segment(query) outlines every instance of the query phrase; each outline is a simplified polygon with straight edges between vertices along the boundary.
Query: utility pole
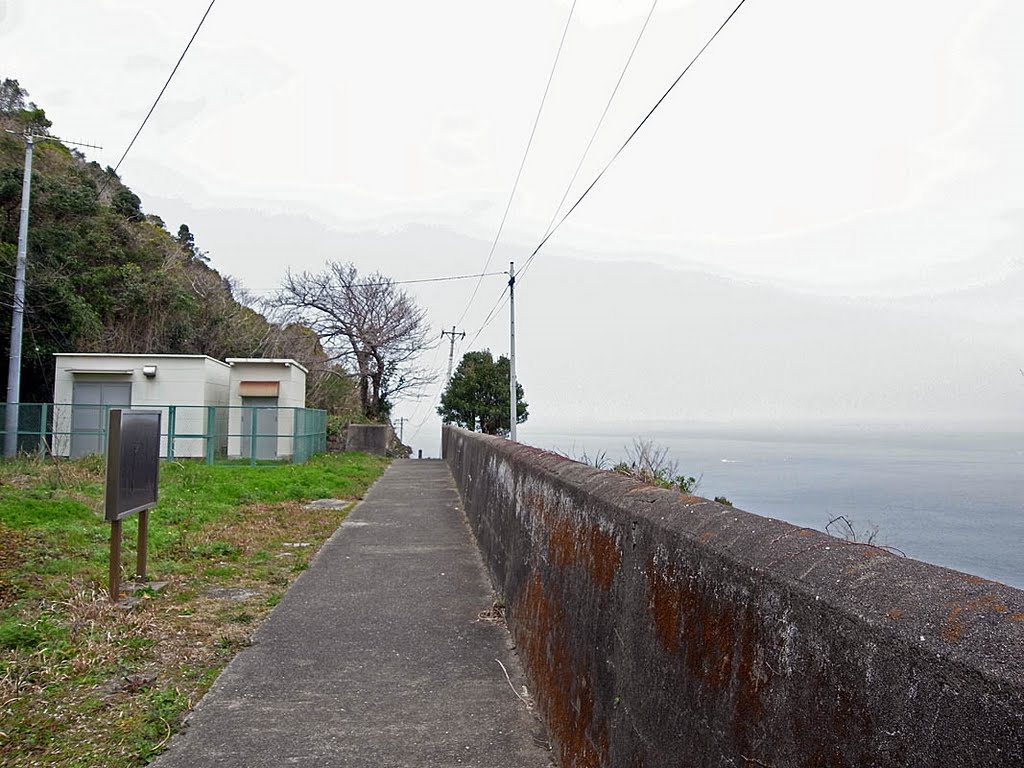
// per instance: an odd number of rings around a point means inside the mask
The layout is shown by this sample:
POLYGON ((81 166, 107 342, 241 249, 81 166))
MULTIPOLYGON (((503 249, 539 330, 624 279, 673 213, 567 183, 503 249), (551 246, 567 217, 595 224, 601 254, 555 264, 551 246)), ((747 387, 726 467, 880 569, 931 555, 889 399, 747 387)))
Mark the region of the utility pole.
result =
MULTIPOLYGON (((8 378, 5 413, 4 457, 14 457, 17 452, 19 417, 22 345, 25 303, 25 282, 33 152, 36 141, 53 140, 64 141, 57 137, 24 133, 23 137, 26 143, 22 193, 12 312, 8 378)), ((67 141, 66 143, 100 149, 96 146, 67 141)), ((45 424, 40 428, 45 431, 45 424)), ((13 131, 6 131, 18 135, 13 131)))
POLYGON ((404 437, 404 423, 408 420, 404 417, 398 417, 399 427, 399 441, 403 443, 404 437))
POLYGON ((510 311, 510 439, 516 442, 517 410, 516 354, 515 347, 515 306, 514 297, 515 275, 514 262, 510 262, 509 279, 510 311))
POLYGON ((19 419, 21 359, 25 295, 25 276, 27 256, 27 245, 33 151, 36 138, 31 134, 24 135, 26 146, 17 252, 9 354, 9 364, 5 414, 5 429, 4 456, 9 458, 16 455, 19 419))
POLYGON ((450 349, 446 382, 450 381, 452 373, 454 350, 454 345, 456 341, 456 337, 460 339, 465 338, 465 332, 457 332, 454 324, 451 331, 441 331, 442 340, 446 336, 450 336, 450 349))

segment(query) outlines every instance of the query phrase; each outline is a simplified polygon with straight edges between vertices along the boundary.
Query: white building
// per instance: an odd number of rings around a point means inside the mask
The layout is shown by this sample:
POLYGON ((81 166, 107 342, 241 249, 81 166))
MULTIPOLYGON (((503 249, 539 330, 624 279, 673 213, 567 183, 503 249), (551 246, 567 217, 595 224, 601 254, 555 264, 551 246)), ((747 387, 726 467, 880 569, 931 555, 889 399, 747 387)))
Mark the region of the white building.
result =
POLYGON ((53 453, 64 456, 77 456, 103 451, 106 413, 111 407, 156 408, 162 411, 162 456, 201 457, 225 453, 229 456, 249 456, 254 434, 257 458, 284 458, 292 456, 296 408, 305 408, 305 368, 293 360, 234 359, 223 362, 203 355, 173 355, 56 353, 53 425, 53 453), (169 454, 167 434, 174 434, 169 454))
POLYGON ((249 456, 253 439, 256 446, 255 455, 256 459, 269 459, 292 455, 292 442, 298 426, 295 421, 296 408, 304 408, 307 369, 292 359, 227 358, 226 362, 230 367, 230 404, 228 456, 249 456))

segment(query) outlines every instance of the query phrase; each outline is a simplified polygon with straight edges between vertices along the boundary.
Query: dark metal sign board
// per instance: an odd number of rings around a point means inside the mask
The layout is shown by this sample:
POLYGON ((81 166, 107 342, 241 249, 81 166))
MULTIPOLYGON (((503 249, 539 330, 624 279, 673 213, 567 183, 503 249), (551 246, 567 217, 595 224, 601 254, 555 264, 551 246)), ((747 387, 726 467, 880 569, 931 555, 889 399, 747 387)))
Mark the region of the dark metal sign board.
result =
POLYGON ((161 412, 157 410, 128 410, 112 409, 109 417, 105 516, 108 521, 117 521, 132 514, 150 509, 157 504, 159 468, 161 412))

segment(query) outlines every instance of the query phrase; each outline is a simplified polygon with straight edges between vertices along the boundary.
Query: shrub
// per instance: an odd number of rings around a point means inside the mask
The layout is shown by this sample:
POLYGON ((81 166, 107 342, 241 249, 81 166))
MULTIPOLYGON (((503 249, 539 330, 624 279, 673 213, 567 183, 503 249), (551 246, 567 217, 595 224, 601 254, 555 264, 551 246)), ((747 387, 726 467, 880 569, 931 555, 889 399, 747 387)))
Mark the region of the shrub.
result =
POLYGON ((678 474, 678 462, 669 458, 667 447, 655 444, 653 440, 646 438, 634 438, 632 446, 625 447, 627 460, 616 465, 612 470, 654 486, 675 490, 688 495, 695 493, 700 483, 700 478, 678 474))

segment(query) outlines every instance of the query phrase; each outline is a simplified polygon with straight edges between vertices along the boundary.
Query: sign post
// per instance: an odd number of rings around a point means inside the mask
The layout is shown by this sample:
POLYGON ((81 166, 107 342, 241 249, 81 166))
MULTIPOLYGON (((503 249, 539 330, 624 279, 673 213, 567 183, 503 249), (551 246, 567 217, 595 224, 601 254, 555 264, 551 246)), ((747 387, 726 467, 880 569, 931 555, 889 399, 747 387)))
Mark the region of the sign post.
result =
POLYGON ((138 578, 145 579, 148 544, 148 511, 157 503, 159 468, 161 411, 111 409, 109 413, 106 472, 105 517, 111 524, 109 588, 111 601, 116 602, 120 596, 122 522, 125 517, 139 512, 138 542, 136 572, 138 578))

